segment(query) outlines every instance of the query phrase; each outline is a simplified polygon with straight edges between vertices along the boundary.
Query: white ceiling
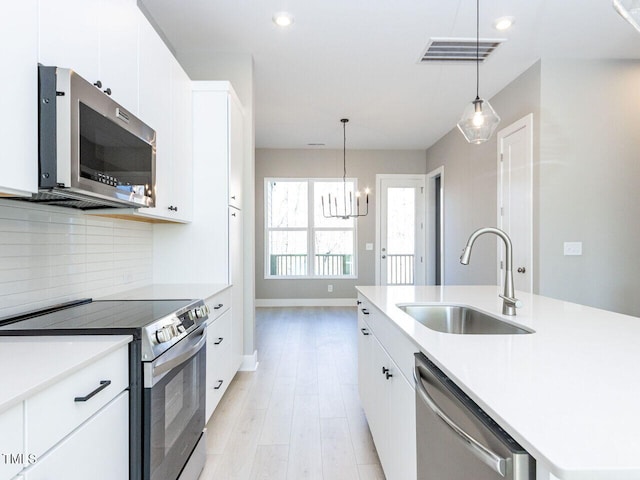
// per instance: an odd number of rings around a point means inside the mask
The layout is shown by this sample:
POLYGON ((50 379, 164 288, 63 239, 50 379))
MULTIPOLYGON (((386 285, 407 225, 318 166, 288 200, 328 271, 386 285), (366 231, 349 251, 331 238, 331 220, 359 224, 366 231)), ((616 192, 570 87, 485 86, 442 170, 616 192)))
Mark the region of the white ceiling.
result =
MULTIPOLYGON (((475 97, 475 65, 420 65, 417 61, 431 37, 475 37, 475 0, 141 0, 177 53, 199 51, 203 62, 210 62, 212 53, 252 54, 254 61, 256 146, 260 148, 306 148, 308 143, 326 143, 328 148, 342 148, 341 117, 351 118, 347 128, 347 148, 374 149, 425 149, 454 127, 465 105, 475 97), (271 20, 274 13, 283 10, 292 13, 296 22, 287 29, 277 28, 271 20)), ((509 39, 480 67, 480 97, 490 98, 540 58, 640 58, 640 35, 615 12, 609 0, 483 0, 480 5, 480 37, 509 39), (503 34, 493 29, 493 20, 504 15, 515 16, 515 26, 503 34)))

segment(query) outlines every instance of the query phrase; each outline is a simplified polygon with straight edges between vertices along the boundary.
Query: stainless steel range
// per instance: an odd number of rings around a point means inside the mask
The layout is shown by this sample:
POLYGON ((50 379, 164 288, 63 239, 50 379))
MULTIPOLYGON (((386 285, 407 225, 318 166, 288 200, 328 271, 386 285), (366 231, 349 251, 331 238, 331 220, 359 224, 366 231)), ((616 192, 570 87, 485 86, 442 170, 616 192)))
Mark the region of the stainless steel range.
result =
POLYGON ((79 335, 131 334, 134 338, 130 348, 130 480, 196 480, 205 462, 205 386, 206 324, 208 309, 202 300, 97 301, 81 300, 0 320, 0 335, 79 335))

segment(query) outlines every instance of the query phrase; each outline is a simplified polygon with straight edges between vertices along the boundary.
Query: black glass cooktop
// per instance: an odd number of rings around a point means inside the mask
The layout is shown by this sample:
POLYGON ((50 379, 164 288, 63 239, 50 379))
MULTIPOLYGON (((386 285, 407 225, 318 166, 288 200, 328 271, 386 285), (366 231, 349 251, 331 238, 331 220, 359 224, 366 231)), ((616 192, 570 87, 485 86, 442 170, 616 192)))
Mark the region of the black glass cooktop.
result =
POLYGON ((89 301, 44 313, 38 312, 33 312, 15 317, 0 319, 0 335, 23 335, 38 334, 42 335, 59 333, 70 334, 74 333, 113 334, 121 333, 132 334, 137 332, 142 328, 190 304, 194 300, 139 300, 119 301, 89 301))

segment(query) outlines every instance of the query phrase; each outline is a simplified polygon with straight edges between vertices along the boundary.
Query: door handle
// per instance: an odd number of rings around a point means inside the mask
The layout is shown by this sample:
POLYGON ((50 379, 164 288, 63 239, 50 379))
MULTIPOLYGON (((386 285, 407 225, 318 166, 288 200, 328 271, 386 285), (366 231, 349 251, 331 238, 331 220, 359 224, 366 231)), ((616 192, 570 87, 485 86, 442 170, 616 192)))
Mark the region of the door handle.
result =
POLYGON ((456 434, 461 438, 465 445, 476 457, 503 477, 506 477, 506 460, 487 448, 466 432, 458 425, 439 407, 435 401, 427 391, 422 381, 423 377, 418 366, 414 366, 413 374, 417 392, 423 401, 434 413, 438 417, 456 434))
POLYGON ((517 272, 520 273, 524 273, 526 272, 526 268, 524 267, 519 267, 518 269, 517 267, 517 272))
POLYGON ((381 258, 384 259, 386 258, 386 255, 382 255, 381 258))

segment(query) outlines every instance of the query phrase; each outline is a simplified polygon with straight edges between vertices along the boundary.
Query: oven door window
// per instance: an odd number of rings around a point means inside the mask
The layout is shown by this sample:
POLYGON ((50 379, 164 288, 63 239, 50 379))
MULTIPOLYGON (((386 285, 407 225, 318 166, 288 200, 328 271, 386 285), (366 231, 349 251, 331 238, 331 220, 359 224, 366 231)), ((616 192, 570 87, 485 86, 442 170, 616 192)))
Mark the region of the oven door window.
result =
POLYGON ((149 454, 145 454, 146 472, 144 478, 153 480, 177 478, 198 440, 204 428, 205 404, 205 350, 204 345, 198 353, 189 360, 169 372, 152 387, 145 389, 145 419, 146 449, 149 454))

